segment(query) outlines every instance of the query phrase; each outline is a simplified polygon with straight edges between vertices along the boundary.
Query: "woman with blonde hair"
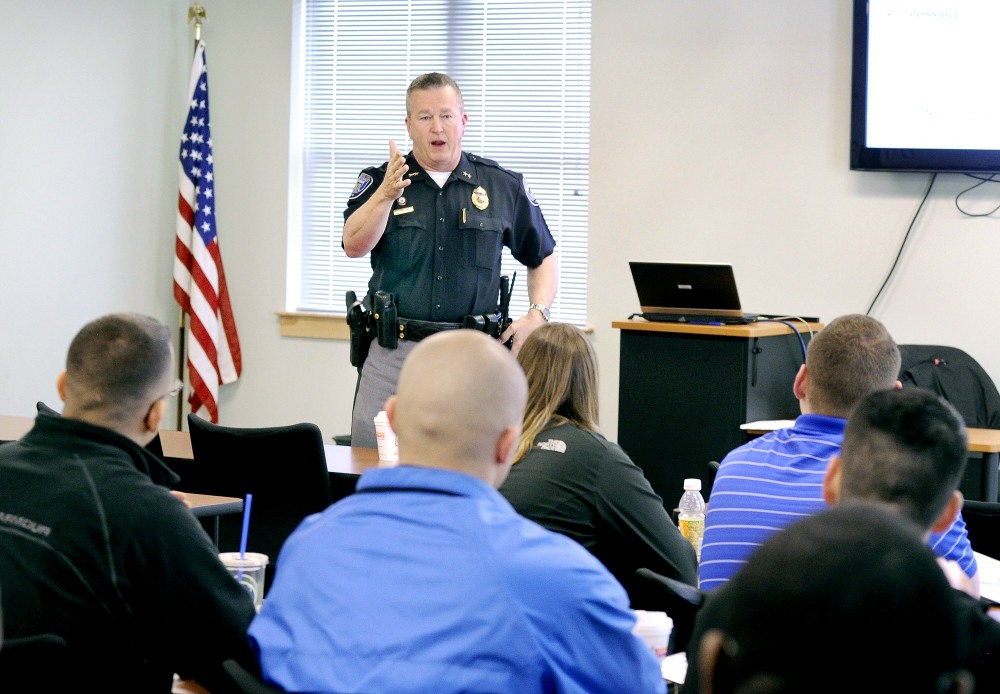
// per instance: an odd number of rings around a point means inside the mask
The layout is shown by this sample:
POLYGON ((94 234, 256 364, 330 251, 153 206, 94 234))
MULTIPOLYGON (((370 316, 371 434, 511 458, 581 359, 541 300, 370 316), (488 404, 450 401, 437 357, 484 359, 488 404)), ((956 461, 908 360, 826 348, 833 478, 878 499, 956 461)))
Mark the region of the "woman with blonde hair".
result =
POLYGON ((573 538, 598 558, 628 591, 635 610, 644 608, 640 587, 633 575, 641 567, 697 586, 697 565, 694 550, 680 533, 641 470, 618 445, 607 440, 599 431, 597 391, 598 375, 596 355, 590 342, 583 332, 571 324, 549 323, 533 331, 516 356, 526 375, 529 390, 519 445, 511 472, 499 490, 521 514, 551 530, 573 538))

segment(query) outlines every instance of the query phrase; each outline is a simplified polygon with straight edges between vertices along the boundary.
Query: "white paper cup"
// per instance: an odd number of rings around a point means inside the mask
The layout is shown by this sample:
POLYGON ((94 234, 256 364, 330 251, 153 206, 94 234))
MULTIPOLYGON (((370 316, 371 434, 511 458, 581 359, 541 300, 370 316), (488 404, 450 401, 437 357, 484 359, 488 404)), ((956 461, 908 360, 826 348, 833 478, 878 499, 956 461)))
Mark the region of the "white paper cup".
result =
POLYGON ((240 552, 224 552, 219 555, 220 559, 236 580, 249 594, 256 608, 259 612, 263 601, 265 584, 265 569, 270 559, 266 554, 246 552, 241 558, 240 552))
POLYGON ((391 466, 397 464, 399 460, 398 439, 391 427, 385 411, 381 411, 375 416, 374 421, 380 466, 391 466))
POLYGON ((637 620, 636 624, 633 628, 633 633, 644 641, 660 662, 666 657, 668 644, 673 626, 672 620, 665 612, 655 611, 634 610, 637 620))

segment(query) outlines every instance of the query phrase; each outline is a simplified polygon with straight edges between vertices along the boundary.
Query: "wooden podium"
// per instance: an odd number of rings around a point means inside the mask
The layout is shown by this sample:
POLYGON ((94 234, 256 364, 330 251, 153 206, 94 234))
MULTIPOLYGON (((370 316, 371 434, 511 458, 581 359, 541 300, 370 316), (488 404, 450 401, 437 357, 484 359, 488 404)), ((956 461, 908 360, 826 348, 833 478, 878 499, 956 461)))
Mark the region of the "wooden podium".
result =
MULTIPOLYGON (((643 471, 668 510, 673 509, 683 492, 683 479, 693 476, 705 481, 708 461, 720 461, 728 452, 748 439, 740 425, 749 421, 796 418, 800 411, 792 390, 793 378, 804 361, 803 348, 823 324, 793 322, 800 334, 781 321, 722 326, 651 322, 641 319, 613 321, 612 327, 621 330, 618 443, 643 471)), ((707 487, 702 493, 709 498, 707 487)))

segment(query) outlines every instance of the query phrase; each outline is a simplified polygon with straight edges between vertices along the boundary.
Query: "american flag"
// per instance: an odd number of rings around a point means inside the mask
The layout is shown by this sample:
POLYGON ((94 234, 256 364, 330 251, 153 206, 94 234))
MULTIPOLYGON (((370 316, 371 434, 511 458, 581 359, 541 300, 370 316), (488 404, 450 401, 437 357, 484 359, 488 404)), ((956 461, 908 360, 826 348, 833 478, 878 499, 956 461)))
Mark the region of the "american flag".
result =
POLYGON ((174 271, 174 296, 187 318, 186 353, 191 389, 188 401, 193 413, 205 407, 213 424, 218 422, 218 385, 234 382, 241 374, 241 352, 224 273, 216 226, 216 201, 214 195, 214 168, 210 127, 207 71, 204 44, 199 41, 192 68, 189 92, 189 107, 180 147, 180 183, 174 271))

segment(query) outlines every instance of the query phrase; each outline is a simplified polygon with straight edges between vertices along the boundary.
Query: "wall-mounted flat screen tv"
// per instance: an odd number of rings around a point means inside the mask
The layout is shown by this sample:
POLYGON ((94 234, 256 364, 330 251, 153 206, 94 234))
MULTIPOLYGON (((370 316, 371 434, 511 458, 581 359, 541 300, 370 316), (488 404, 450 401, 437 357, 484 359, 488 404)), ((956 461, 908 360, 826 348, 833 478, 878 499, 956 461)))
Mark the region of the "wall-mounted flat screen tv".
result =
POLYGON ((997 48, 1000 43, 1000 0, 854 0, 850 168, 854 170, 986 173, 1000 172, 1000 64, 997 60, 997 48))

